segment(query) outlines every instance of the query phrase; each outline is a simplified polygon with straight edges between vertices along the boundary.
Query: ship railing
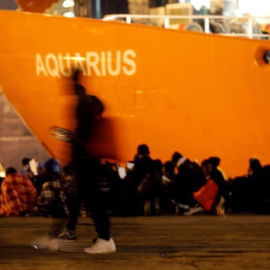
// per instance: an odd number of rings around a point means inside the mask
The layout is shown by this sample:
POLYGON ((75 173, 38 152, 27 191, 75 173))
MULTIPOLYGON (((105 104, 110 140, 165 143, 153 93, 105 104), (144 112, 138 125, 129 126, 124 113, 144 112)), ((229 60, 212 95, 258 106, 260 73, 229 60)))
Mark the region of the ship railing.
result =
POLYGON ((232 16, 203 15, 150 15, 128 14, 114 14, 112 15, 108 15, 102 19, 105 21, 120 21, 125 22, 129 24, 134 23, 144 24, 156 26, 160 26, 169 29, 177 29, 195 31, 207 33, 207 34, 212 33, 224 35, 229 36, 236 36, 240 37, 265 39, 270 40, 270 35, 268 31, 262 31, 262 25, 269 25, 269 32, 270 30, 270 17, 262 17, 244 16, 240 17, 232 16))

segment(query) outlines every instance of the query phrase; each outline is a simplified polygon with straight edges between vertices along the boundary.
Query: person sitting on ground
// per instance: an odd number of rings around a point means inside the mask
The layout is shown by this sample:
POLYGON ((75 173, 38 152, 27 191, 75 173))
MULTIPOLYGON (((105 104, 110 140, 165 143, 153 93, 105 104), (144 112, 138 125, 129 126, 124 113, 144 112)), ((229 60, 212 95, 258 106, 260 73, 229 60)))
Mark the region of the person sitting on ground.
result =
POLYGON ((14 217, 23 216, 26 214, 31 213, 33 209, 36 204, 37 196, 37 192, 30 179, 26 178, 19 174, 15 168, 9 167, 6 171, 6 176, 1 185, 1 193, 0 197, 1 203, 0 214, 9 217, 13 216, 14 217))
POLYGON ((38 197, 37 202, 38 208, 41 213, 46 216, 57 217, 66 217, 65 213, 64 208, 61 202, 60 193, 61 190, 64 185, 65 181, 62 174, 62 168, 58 160, 53 158, 49 158, 44 165, 45 172, 43 176, 47 180, 42 186, 41 192, 38 197))
POLYGON ((221 168, 219 167, 220 163, 220 158, 218 157, 211 157, 208 159, 212 167, 210 173, 211 177, 216 184, 217 184, 219 191, 217 198, 214 204, 214 206, 217 212, 217 214, 224 215, 225 213, 228 209, 230 205, 230 200, 228 183, 226 180, 225 175, 221 168))
POLYGON ((211 213, 214 209, 215 204, 219 199, 220 198, 219 193, 219 188, 218 184, 214 181, 212 173, 214 169, 213 170, 214 167, 211 162, 210 159, 206 159, 201 162, 201 167, 205 175, 207 181, 205 185, 200 188, 197 192, 193 192, 193 196, 196 201, 198 202, 198 206, 195 208, 189 210, 190 214, 195 213, 197 208, 201 208, 203 212, 204 211, 211 213))
POLYGON ((136 214, 143 214, 143 202, 140 195, 138 191, 138 187, 146 176, 147 174, 151 174, 153 170, 153 161, 150 155, 149 147, 145 144, 140 144, 137 148, 137 153, 134 159, 134 166, 132 170, 128 171, 127 175, 127 179, 130 184, 130 201, 131 213, 136 214))
POLYGON ((132 182, 137 189, 138 186, 145 177, 146 175, 152 171, 153 167, 153 161, 150 156, 150 153, 149 148, 146 144, 142 144, 138 146, 137 150, 137 154, 134 159, 134 163, 135 165, 133 169, 132 170, 131 178, 132 182))
POLYGON ((198 191, 206 182, 206 180, 202 170, 199 165, 195 162, 193 162, 183 156, 179 152, 175 152, 172 156, 172 161, 177 169, 177 178, 175 186, 174 195, 174 200, 179 207, 185 211, 189 209, 190 207, 194 207, 197 203, 193 196, 193 192, 198 191))
POLYGON ((31 160, 30 158, 26 157, 24 157, 21 162, 22 162, 23 169, 22 170, 21 174, 25 177, 31 180, 30 177, 31 179, 30 174, 31 172, 29 163, 31 160))
POLYGON ((269 178, 267 173, 264 167, 262 166, 260 161, 256 158, 251 158, 249 161, 248 178, 250 179, 249 196, 249 200, 252 201, 251 207, 251 210, 257 213, 269 213, 269 203, 268 201, 270 196, 269 185, 269 178))
POLYGON ((206 159, 202 162, 201 167, 205 175, 207 181, 205 185, 200 188, 197 192, 193 192, 193 196, 196 201, 200 204, 188 211, 190 215, 197 212, 200 212, 200 209, 205 211, 209 213, 214 213, 224 217, 225 214, 229 199, 228 185, 222 173, 218 168, 220 161, 219 157, 211 157, 208 159, 206 159))
POLYGON ((155 215, 159 215, 160 213, 160 199, 162 191, 162 164, 161 160, 158 159, 153 161, 153 167, 150 173, 148 173, 137 188, 140 194, 144 204, 144 215, 147 215, 146 216, 151 214, 155 215))
POLYGON ((248 174, 238 177, 229 180, 230 191, 232 194, 231 198, 232 202, 232 212, 239 212, 246 211, 244 212, 263 213, 269 213, 269 200, 270 196, 269 185, 269 177, 265 168, 261 165, 260 161, 256 158, 250 158, 249 163, 248 174))
POLYGON ((173 197, 175 186, 175 185, 177 178, 177 174, 176 174, 174 165, 172 161, 167 161, 163 164, 162 173, 162 185, 163 187, 160 200, 161 211, 164 213, 174 213, 178 211, 179 210, 175 207, 175 203, 173 201, 173 197))
POLYGON ((31 159, 27 157, 25 157, 22 159, 22 163, 23 169, 21 174, 26 178, 30 179, 34 185, 37 189, 38 191, 38 183, 40 176, 40 174, 43 169, 41 164, 35 161, 35 159, 31 159))

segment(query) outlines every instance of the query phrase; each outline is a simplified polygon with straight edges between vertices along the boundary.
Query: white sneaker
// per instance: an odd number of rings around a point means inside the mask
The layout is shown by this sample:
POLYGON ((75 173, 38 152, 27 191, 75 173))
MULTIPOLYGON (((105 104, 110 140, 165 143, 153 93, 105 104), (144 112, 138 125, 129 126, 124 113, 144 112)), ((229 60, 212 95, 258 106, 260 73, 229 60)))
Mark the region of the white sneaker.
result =
POLYGON ((58 248, 58 243, 57 239, 52 239, 46 235, 37 238, 33 240, 32 245, 35 249, 44 250, 44 249, 48 249, 56 252, 58 248))
POLYGON ((188 208, 190 209, 186 211, 185 210, 184 215, 188 215, 187 216, 199 213, 201 213, 205 210, 203 208, 199 206, 195 206, 194 208, 188 208))
POLYGON ((111 238, 108 240, 103 239, 99 238, 97 238, 96 243, 95 243, 90 247, 84 248, 84 252, 91 254, 95 254, 106 253, 116 252, 116 246, 114 240, 111 238))

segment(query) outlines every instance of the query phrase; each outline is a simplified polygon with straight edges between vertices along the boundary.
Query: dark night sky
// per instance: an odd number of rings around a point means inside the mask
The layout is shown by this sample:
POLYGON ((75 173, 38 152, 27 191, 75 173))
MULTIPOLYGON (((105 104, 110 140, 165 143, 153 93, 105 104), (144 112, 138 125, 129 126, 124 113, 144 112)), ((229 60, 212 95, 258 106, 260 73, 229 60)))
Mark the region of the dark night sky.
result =
POLYGON ((11 10, 17 9, 18 7, 15 1, 13 0, 1 0, 0 3, 0 9, 4 9, 11 10))

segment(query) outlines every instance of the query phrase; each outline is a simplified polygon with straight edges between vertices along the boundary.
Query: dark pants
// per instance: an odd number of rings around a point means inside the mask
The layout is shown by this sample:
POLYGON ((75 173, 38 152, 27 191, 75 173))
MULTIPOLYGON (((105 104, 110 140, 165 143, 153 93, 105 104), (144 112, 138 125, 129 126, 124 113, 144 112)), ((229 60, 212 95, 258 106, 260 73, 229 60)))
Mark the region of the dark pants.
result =
POLYGON ((102 176, 103 172, 103 166, 98 159, 93 158, 86 156, 78 155, 74 157, 74 170, 75 176, 77 183, 77 190, 75 196, 74 201, 70 210, 70 215, 67 227, 68 230, 75 230, 78 219, 81 203, 83 203, 86 209, 91 212, 91 216, 93 220, 98 237, 104 239, 109 240, 111 236, 110 223, 105 203, 102 196, 99 186, 100 180, 102 176))

